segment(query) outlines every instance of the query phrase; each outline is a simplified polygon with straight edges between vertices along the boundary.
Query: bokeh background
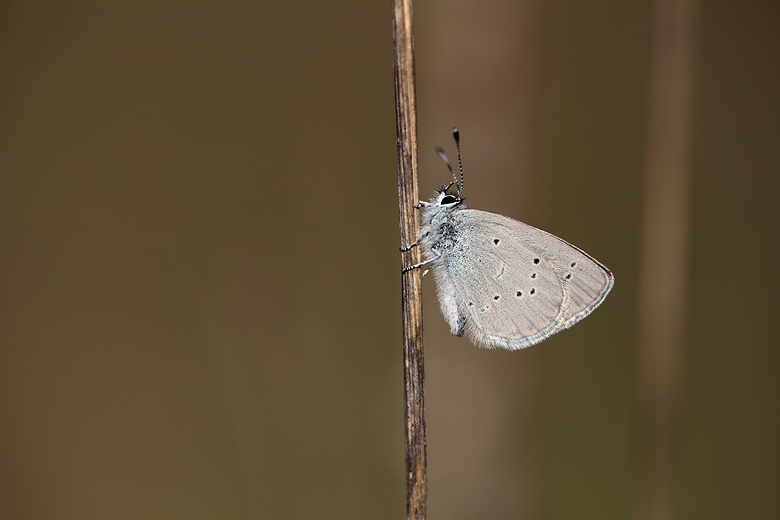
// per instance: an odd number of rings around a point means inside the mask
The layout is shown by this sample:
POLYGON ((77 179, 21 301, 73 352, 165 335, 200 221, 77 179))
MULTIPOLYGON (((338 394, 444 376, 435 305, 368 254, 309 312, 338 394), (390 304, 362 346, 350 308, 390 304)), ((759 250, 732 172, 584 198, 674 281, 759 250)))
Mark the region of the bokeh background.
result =
MULTIPOLYGON (((2 2, 0 10, 0 517, 7 519, 258 519, 391 519, 405 516, 399 244, 390 2, 237 2, 2 2)), ((523 352, 485 351, 447 333, 430 276, 424 279, 430 515, 432 519, 625 519, 636 515, 647 422, 638 403, 640 286, 654 7, 650 1, 544 2, 540 0, 417 1, 415 9, 420 147, 420 190, 424 198, 449 175, 432 150, 442 144, 454 156, 450 128, 460 127, 466 173, 465 196, 472 207, 506 214, 552 232, 583 248, 613 270, 617 285, 602 307, 579 325, 523 352)), ((719 0, 698 4, 694 19, 687 252, 682 387, 676 395, 674 486, 678 519, 780 519, 780 344, 778 330, 780 187, 780 6, 774 1, 732 2, 719 0)))

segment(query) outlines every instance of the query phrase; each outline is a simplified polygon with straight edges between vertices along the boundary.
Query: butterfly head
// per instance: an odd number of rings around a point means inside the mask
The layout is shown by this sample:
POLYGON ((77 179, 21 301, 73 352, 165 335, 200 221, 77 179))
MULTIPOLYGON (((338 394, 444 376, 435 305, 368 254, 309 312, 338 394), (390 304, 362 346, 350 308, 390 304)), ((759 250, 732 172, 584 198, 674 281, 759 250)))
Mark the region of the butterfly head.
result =
POLYGON ((438 188, 430 199, 431 205, 441 207, 453 207, 462 204, 463 200, 458 193, 450 193, 449 190, 455 183, 451 183, 448 185, 443 185, 438 188))

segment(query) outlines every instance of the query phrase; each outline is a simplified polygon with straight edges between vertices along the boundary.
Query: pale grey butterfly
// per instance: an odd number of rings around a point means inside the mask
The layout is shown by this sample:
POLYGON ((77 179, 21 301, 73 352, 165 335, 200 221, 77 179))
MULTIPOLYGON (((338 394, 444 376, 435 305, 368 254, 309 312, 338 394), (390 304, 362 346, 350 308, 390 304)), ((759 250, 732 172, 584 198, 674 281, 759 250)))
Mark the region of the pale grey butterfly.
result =
POLYGON ((420 237, 403 252, 419 244, 425 260, 403 271, 430 264, 435 278, 441 310, 454 336, 462 336, 465 330, 476 346, 517 350, 539 343, 553 334, 570 327, 591 313, 605 298, 613 286, 614 278, 610 270, 582 250, 551 234, 502 215, 468 208, 462 201, 463 172, 460 154, 458 129, 453 129, 458 155, 461 177, 459 182, 443 150, 436 150, 453 175, 454 181, 436 190, 428 202, 420 201, 422 224, 420 237), (448 193, 453 184, 458 191, 454 194, 448 193))

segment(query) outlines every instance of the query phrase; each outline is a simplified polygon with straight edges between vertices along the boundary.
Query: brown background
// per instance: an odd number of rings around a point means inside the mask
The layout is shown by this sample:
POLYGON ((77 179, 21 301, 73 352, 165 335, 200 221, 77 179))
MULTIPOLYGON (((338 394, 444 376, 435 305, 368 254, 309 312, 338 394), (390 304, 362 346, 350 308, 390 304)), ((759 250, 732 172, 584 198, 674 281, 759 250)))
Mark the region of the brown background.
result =
MULTIPOLYGON (((402 518, 405 513, 397 203, 390 0, 378 2, 3 2, 0 11, 0 515, 1 519, 402 518)), ((435 144, 452 150, 450 127, 461 128, 469 205, 522 219, 579 245, 611 268, 618 282, 604 305, 580 325, 522 353, 483 351, 449 334, 437 308, 432 278, 425 279, 430 514, 433 519, 624 519, 630 517, 637 462, 636 351, 639 252, 652 8, 649 2, 419 1, 416 6, 421 192, 426 197, 448 174, 433 152, 435 144)), ((777 2, 713 2, 699 5, 695 92, 684 416, 680 425, 680 518, 780 518, 780 379, 778 375, 778 225, 780 217, 780 55, 777 2)))

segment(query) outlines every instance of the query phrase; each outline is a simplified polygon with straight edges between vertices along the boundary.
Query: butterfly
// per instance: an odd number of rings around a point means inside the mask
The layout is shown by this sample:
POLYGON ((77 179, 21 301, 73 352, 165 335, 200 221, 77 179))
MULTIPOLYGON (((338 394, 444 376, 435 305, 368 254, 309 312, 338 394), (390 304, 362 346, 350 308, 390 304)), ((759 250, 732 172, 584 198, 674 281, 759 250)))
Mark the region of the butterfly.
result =
POLYGON ((421 229, 419 239, 401 251, 407 251, 415 246, 421 246, 424 262, 408 267, 405 271, 429 264, 435 279, 441 311, 453 335, 462 336, 465 332, 476 346, 489 348, 520 349, 539 343, 553 334, 570 327, 588 315, 601 304, 614 285, 614 278, 609 269, 582 250, 549 233, 503 215, 468 208, 462 200, 463 176, 458 129, 453 129, 461 175, 460 183, 442 149, 437 150, 453 176, 454 181, 437 189, 428 202, 421 201, 417 206, 421 211, 421 229), (457 191, 449 192, 454 185, 457 191))

